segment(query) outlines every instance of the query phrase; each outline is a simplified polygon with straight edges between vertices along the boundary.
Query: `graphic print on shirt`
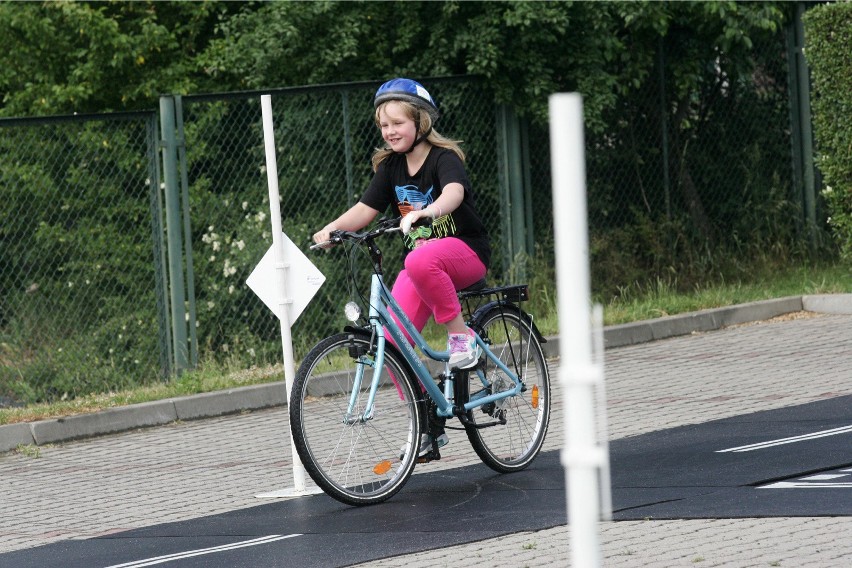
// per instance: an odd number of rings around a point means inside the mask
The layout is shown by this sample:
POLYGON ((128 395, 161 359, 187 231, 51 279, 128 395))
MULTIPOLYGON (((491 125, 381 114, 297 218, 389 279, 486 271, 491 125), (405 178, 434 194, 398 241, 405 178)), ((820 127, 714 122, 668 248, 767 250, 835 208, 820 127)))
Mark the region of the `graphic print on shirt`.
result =
MULTIPOLYGON (((455 234, 456 228, 451 215, 445 215, 434 220, 431 227, 416 227, 404 237, 405 246, 410 249, 416 248, 419 240, 444 237, 455 234)), ((398 201, 398 206, 400 213, 403 217, 413 210, 422 210, 433 202, 432 194, 434 187, 430 187, 425 194, 416 185, 407 185, 405 186, 395 186, 395 191, 398 201)))

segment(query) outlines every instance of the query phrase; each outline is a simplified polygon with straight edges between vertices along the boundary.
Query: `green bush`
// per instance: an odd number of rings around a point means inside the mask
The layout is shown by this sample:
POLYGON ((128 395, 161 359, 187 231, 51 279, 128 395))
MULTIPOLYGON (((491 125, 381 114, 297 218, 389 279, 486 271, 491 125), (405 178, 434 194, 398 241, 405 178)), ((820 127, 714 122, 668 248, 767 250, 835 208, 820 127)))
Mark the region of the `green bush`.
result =
POLYGON ((830 228, 837 239, 844 259, 852 261, 852 61, 849 56, 852 51, 852 4, 848 3, 818 5, 807 12, 804 18, 805 32, 805 54, 811 68, 813 89, 812 107, 819 168, 823 177, 824 189, 822 193, 828 211, 830 228))

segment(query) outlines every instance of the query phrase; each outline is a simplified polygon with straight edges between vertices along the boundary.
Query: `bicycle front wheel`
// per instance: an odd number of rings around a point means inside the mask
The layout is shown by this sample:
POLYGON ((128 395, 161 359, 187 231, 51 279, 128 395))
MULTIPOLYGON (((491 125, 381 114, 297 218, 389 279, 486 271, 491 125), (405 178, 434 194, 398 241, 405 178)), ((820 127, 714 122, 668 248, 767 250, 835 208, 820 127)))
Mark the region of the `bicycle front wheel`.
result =
POLYGON ((290 423, 296 449, 307 471, 316 484, 329 495, 344 503, 352 505, 367 505, 384 501, 401 489, 410 476, 415 465, 419 445, 422 405, 417 401, 415 383, 406 364, 396 352, 386 348, 383 367, 377 370, 368 335, 342 333, 325 339, 311 350, 301 365, 293 386, 290 403, 290 423), (371 412, 366 406, 372 382, 377 376, 378 384, 371 412))
MULTIPOLYGON (((528 318, 522 316, 519 310, 504 306, 489 311, 474 324, 494 355, 524 383, 524 390, 518 394, 468 411, 468 418, 479 426, 465 425, 469 440, 477 454, 484 463, 498 472, 507 473, 522 470, 532 462, 541 450, 549 424, 551 392, 549 371, 539 342, 528 318)), ((479 365, 468 373, 468 400, 514 388, 513 380, 490 357, 483 357, 479 365)))

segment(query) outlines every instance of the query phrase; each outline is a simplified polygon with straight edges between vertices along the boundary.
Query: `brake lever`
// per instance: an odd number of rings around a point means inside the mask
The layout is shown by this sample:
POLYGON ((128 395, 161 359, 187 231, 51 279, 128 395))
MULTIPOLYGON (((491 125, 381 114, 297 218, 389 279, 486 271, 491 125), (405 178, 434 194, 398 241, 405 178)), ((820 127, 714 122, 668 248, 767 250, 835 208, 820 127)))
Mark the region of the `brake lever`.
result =
POLYGON ((385 232, 389 232, 399 227, 402 217, 395 217, 393 218, 383 217, 378 220, 377 227, 385 232))

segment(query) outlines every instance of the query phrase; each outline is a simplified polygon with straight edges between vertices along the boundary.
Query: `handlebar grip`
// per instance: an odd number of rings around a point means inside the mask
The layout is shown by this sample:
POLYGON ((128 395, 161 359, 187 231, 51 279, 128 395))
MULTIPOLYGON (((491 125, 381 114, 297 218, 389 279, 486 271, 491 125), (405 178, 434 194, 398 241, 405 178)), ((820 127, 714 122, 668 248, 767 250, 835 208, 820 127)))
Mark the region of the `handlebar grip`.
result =
POLYGON ((331 231, 329 240, 314 244, 309 246, 310 250, 324 249, 328 249, 333 245, 341 244, 343 240, 344 231, 337 230, 331 231))

